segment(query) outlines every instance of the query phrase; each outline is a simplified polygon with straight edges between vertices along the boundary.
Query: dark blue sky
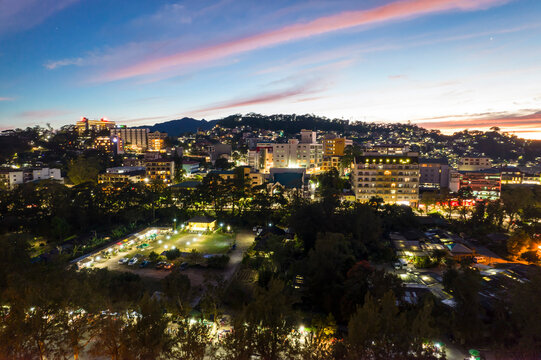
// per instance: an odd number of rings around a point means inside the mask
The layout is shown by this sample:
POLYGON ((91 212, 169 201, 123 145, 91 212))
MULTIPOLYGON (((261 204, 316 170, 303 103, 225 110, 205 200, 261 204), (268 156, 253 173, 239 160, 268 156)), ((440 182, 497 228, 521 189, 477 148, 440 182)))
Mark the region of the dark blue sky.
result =
POLYGON ((95 118, 105 117, 126 124, 148 124, 185 116, 210 119, 234 113, 313 113, 330 117, 383 122, 412 122, 447 132, 465 128, 486 128, 496 125, 526 137, 541 138, 541 0, 422 0, 386 1, 380 0, 294 1, 194 0, 188 1, 86 0, 0 0, 0 128, 22 127, 50 123, 54 126, 75 122, 80 116, 95 118))

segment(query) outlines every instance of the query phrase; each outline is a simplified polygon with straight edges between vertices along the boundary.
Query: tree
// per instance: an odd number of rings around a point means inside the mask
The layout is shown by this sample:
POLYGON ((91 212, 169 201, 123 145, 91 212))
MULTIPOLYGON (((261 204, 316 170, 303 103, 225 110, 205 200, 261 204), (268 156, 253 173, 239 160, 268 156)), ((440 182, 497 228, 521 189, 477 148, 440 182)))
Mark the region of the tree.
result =
POLYGON ((96 183, 98 174, 100 170, 99 162, 94 158, 86 158, 81 154, 77 159, 71 160, 68 166, 68 176, 71 181, 74 185, 82 184, 88 182, 96 183))
POLYGON ((332 358, 334 347, 335 336, 337 329, 337 325, 333 316, 330 313, 327 317, 323 317, 317 314, 312 321, 309 331, 305 337, 300 350, 300 357, 304 360, 324 360, 332 358))
POLYGON ((173 338, 175 345, 172 355, 173 359, 186 360, 202 360, 205 358, 205 354, 213 356, 207 352, 212 351, 211 343, 212 345, 211 328, 202 322, 186 318, 182 318, 177 321, 178 327, 174 333, 173 338))
POLYGON ((186 314, 189 310, 188 306, 189 304, 191 283, 188 277, 178 271, 174 271, 167 276, 162 280, 162 284, 163 290, 165 294, 172 302, 176 311, 182 314, 186 314))
POLYGON ((111 360, 121 360, 121 355, 127 351, 126 346, 126 324, 123 318, 117 315, 108 314, 102 316, 96 320, 94 331, 95 339, 90 352, 93 356, 107 356, 111 358, 111 360))
POLYGON ((221 350, 219 359, 224 360, 251 360, 255 352, 254 337, 255 337, 256 325, 248 323, 245 323, 243 319, 235 318, 233 325, 233 331, 225 335, 220 342, 221 350))

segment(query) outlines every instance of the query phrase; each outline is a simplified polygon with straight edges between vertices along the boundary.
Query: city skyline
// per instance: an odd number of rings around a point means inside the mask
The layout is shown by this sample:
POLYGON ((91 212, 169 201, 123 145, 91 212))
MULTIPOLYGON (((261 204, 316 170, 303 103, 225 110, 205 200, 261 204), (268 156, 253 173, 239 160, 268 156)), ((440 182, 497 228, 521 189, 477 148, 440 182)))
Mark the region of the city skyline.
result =
POLYGON ((248 1, 194 1, 118 2, 65 0, 36 2, 8 0, 0 4, 0 129, 50 124, 57 126, 73 122, 83 115, 93 118, 107 117, 119 123, 131 125, 148 125, 186 116, 210 120, 236 113, 304 113, 371 122, 409 122, 447 133, 467 128, 486 130, 494 125, 525 138, 541 139, 540 49, 541 22, 537 19, 541 4, 532 0, 492 0, 326 1, 256 3, 248 1))

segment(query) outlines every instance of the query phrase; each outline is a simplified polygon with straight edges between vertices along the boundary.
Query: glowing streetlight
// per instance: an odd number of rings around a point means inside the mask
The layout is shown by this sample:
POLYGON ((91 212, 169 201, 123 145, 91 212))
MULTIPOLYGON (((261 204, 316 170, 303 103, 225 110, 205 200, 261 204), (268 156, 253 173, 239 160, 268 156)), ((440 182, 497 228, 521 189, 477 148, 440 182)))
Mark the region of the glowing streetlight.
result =
POLYGON ((230 231, 231 229, 230 225, 227 226, 227 231, 230 231))
POLYGON ((185 243, 188 245, 190 245, 190 242, 185 243))

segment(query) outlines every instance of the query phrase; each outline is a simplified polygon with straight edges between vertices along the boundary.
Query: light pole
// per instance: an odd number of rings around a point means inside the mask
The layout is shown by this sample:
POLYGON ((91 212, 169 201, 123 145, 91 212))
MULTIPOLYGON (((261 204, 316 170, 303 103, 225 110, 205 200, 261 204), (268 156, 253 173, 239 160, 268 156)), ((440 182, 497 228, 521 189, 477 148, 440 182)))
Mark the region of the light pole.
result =
POLYGON ((177 220, 175 217, 173 220, 174 223, 173 230, 176 230, 176 224, 177 220))

